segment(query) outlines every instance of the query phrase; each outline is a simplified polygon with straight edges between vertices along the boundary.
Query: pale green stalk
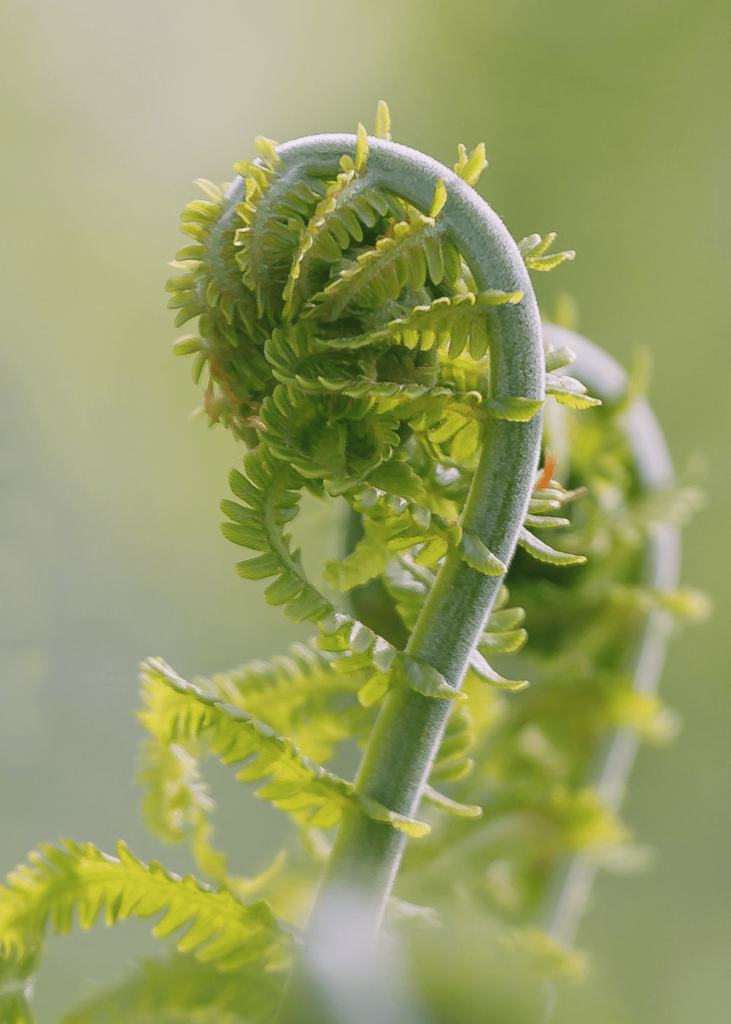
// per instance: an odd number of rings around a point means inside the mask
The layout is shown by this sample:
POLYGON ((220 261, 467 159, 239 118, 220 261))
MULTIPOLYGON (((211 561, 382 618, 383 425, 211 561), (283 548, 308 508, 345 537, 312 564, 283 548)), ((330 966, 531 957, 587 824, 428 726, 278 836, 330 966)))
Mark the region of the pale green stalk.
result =
MULTIPOLYGON (((646 492, 662 491, 672 487, 674 480, 673 466, 663 433, 647 401, 639 395, 631 401, 622 416, 621 421, 641 488, 646 492)), ((629 383, 628 374, 610 355, 582 336, 554 325, 545 325, 546 340, 558 347, 567 346, 578 356, 572 372, 606 403, 618 402, 625 396, 629 383)), ((566 946, 573 944, 596 875, 596 866, 585 858, 576 855, 567 864, 548 900, 545 917, 547 931, 566 946)), ((617 730, 600 752, 589 779, 606 805, 614 811, 619 809, 640 741, 636 732, 626 728, 617 730)), ((636 692, 651 696, 657 690, 673 621, 671 612, 656 607, 648 615, 633 659, 632 686, 636 692)), ((672 592, 678 588, 680 573, 680 529, 670 522, 654 522, 651 527, 644 558, 643 583, 654 590, 672 592)))

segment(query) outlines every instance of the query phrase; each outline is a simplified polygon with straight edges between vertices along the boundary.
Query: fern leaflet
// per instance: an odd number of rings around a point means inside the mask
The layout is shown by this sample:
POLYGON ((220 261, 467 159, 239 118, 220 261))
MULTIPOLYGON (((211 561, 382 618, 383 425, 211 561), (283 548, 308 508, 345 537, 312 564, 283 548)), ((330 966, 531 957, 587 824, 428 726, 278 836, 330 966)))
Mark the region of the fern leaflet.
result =
POLYGON ((209 814, 213 807, 213 802, 198 770, 196 759, 179 743, 162 743, 158 737, 151 737, 143 746, 138 780, 143 790, 142 813, 148 828, 167 842, 178 843, 188 838, 196 864, 204 874, 218 881, 227 880, 227 856, 212 845, 213 828, 209 820, 209 814))
POLYGON ((450 282, 456 280, 461 269, 458 252, 440 224, 434 218, 415 211, 412 221, 396 221, 389 234, 378 239, 375 247, 362 253, 313 299, 315 305, 311 314, 327 322, 336 321, 349 308, 360 309, 377 306, 398 298, 406 286, 416 293, 422 289, 428 276, 437 285, 444 280, 450 282))
POLYGON ((329 828, 337 824, 347 808, 359 809, 376 820, 388 822, 395 828, 415 837, 427 834, 428 826, 392 811, 357 794, 352 784, 329 772, 302 754, 290 740, 276 735, 272 728, 255 720, 244 711, 184 681, 160 659, 149 659, 143 666, 144 698, 148 708, 139 715, 148 730, 167 742, 199 740, 225 764, 244 763, 235 776, 242 781, 266 780, 257 791, 257 795, 290 814, 299 823, 307 827, 329 828))
POLYGON ((22 865, 8 876, 8 887, 0 889, 0 950, 22 955, 42 944, 47 925, 57 934, 69 932, 75 912, 81 928, 91 928, 102 911, 107 925, 132 916, 146 918, 163 912, 152 933, 164 939, 186 926, 187 930, 175 941, 179 951, 193 953, 201 960, 215 963, 222 969, 234 969, 251 962, 274 963, 286 958, 290 939, 264 902, 246 905, 224 886, 214 891, 189 876, 182 878, 166 871, 154 861, 149 867, 135 858, 121 842, 115 858, 101 852, 92 845, 65 840, 60 847, 45 843, 30 858, 30 865, 22 865))
POLYGON ((320 762, 329 760, 340 742, 353 738, 365 738, 372 722, 370 716, 365 714, 356 697, 359 681, 359 674, 342 674, 329 656, 310 644, 294 644, 286 656, 276 656, 267 662, 255 661, 229 672, 216 674, 202 682, 205 688, 271 726, 280 735, 286 735, 308 756, 320 762))
POLYGON ((522 291, 508 292, 492 290, 480 293, 466 292, 453 297, 443 296, 435 299, 428 305, 417 305, 405 316, 394 320, 371 335, 373 341, 392 339, 400 342, 409 348, 429 349, 433 346, 448 347, 449 360, 458 358, 466 348, 473 359, 480 360, 485 356, 489 343, 485 313, 487 307, 506 304, 517 304, 523 298, 522 291))
POLYGON ((244 504, 226 500, 222 502, 222 509, 232 522, 222 524, 221 530, 224 536, 235 543, 262 554, 235 564, 237 573, 246 579, 256 580, 277 577, 264 591, 266 601, 275 605, 284 604, 284 613, 294 621, 315 620, 332 612, 332 606, 310 583, 303 569, 299 550, 290 551, 290 537, 284 530, 285 524, 297 516, 302 478, 285 464, 273 458, 261 445, 258 450, 247 455, 244 461, 246 476, 235 470, 229 476, 232 491, 244 504))
POLYGON ((539 234, 534 234, 522 239, 517 245, 525 260, 526 264, 529 269, 546 272, 551 270, 565 261, 573 260, 575 256, 573 249, 549 255, 547 251, 555 240, 556 234, 552 232, 542 238, 539 234))

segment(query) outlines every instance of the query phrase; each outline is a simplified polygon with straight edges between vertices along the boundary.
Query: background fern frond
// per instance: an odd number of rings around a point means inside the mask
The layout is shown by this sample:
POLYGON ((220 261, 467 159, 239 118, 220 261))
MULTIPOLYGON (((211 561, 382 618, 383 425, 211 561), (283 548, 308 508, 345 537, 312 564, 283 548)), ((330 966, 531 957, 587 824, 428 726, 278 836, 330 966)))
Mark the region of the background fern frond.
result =
POLYGON ((299 823, 307 827, 329 828, 337 824, 346 808, 359 809, 377 820, 388 821, 395 828, 413 836, 423 835, 429 829, 421 823, 391 811, 373 801, 365 803, 352 784, 329 772, 301 753, 290 740, 279 736, 268 725, 256 721, 244 711, 184 681, 160 659, 151 659, 143 664, 142 673, 146 710, 140 713, 140 718, 151 733, 168 742, 199 740, 225 764, 244 763, 235 776, 242 781, 266 781, 256 791, 258 796, 291 815, 299 823))
POLYGON ((343 674, 319 648, 312 644, 293 644, 287 655, 276 656, 269 661, 254 661, 232 671, 216 674, 203 681, 203 686, 271 726, 278 734, 289 737, 303 753, 319 762, 330 761, 339 743, 347 740, 364 738, 371 724, 371 719, 357 701, 357 690, 361 680, 357 673, 343 674))
POLYGON ((379 100, 377 105, 376 120, 374 132, 375 137, 388 141, 391 140, 391 117, 388 105, 384 100, 379 100))
POLYGON ((61 846, 44 844, 30 858, 30 865, 22 865, 9 875, 7 887, 0 889, 0 948, 6 954, 24 955, 42 944, 47 928, 58 934, 69 932, 75 913, 81 928, 91 928, 102 911, 107 925, 132 916, 145 918, 162 913, 152 933, 161 938, 187 928, 175 943, 180 951, 193 953, 201 960, 215 963, 222 969, 233 969, 250 962, 282 962, 290 940, 265 903, 245 904, 224 886, 216 890, 201 885, 192 876, 180 877, 167 872, 154 861, 149 867, 134 857, 122 842, 113 858, 89 844, 65 840, 61 846))
POLYGON ((0 1021, 4 1024, 37 1024, 30 1003, 34 986, 34 975, 40 955, 40 947, 30 947, 21 955, 4 953, 0 943, 0 1021))
POLYGON ((144 960, 128 978, 85 999, 82 1004, 62 1018, 61 1024, 168 1024, 239 1024, 256 1019, 268 1019, 275 1008, 285 979, 281 972, 266 970, 259 964, 248 965, 235 971, 221 972, 215 964, 203 963, 189 955, 173 954, 166 960, 144 960))
POLYGON ((151 832, 168 842, 177 843, 187 840, 199 869, 207 876, 221 882, 227 879, 227 856, 212 845, 213 827, 208 818, 214 804, 202 779, 195 759, 182 744, 162 742, 159 737, 154 736, 146 741, 142 749, 138 779, 143 791, 142 810, 144 820, 151 832))

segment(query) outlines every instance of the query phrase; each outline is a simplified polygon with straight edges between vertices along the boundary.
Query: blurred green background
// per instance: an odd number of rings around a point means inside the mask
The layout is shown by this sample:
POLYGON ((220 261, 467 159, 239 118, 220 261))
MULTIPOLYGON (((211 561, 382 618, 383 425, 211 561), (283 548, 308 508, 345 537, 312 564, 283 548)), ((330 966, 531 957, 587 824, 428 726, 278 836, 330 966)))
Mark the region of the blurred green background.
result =
MULTIPOLYGON (((253 155, 252 137, 261 132, 280 141, 318 131, 354 130, 359 119, 372 128, 377 99, 389 100, 396 138, 452 164, 458 143, 486 142, 490 165, 479 187, 516 236, 553 230, 578 259, 536 284, 548 310, 562 290, 577 298, 583 331, 625 362, 642 346, 655 355, 651 397, 680 468, 695 451, 707 457, 709 506, 686 533, 685 580, 709 590, 717 607, 713 621, 676 639, 664 678, 664 696, 685 716, 685 732, 669 751, 643 752, 631 783, 627 813, 640 839, 659 850, 653 872, 629 878, 601 877, 579 941, 594 954, 591 981, 561 1002, 557 1023, 726 1022, 731 1001, 729 885, 729 686, 722 662, 729 592, 726 508, 729 498, 728 440, 731 412, 722 375, 727 365, 731 150, 729 139, 731 5, 725 0, 625 0, 596 4, 572 0, 208 0, 3 0, 0 6, 2 158, 2 317, 0 367, 0 571, 2 579, 0 706, 0 870, 8 870, 40 840, 66 834, 110 848, 123 835, 137 853, 186 869, 180 850, 162 850, 142 829, 132 779, 138 739, 136 665, 144 655, 161 654, 187 676, 274 653, 302 634, 231 571, 235 553, 218 533, 218 502, 238 453, 229 437, 186 419, 198 399, 187 364, 168 355, 175 332, 165 306, 166 262, 182 243, 176 221, 198 175, 225 181, 235 160, 253 155)), ((153 948, 144 927, 53 941, 37 992, 41 1022, 49 1024, 91 982, 116 977, 138 951, 153 948)), ((222 832, 241 871, 260 868, 283 826, 277 815, 215 775, 231 817, 222 832)), ((324 511, 311 504, 304 524, 317 552, 337 542, 324 511)))

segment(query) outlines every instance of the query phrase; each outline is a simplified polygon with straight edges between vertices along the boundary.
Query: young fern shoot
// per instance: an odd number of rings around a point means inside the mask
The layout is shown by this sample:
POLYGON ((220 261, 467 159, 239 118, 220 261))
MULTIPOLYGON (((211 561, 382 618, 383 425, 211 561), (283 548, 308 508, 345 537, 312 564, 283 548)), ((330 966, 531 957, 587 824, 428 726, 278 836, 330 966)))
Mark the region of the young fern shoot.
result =
MULTIPOLYGON (((143 664, 144 813, 151 830, 170 842, 187 841, 206 884, 140 863, 121 845, 115 859, 84 843, 42 847, 0 893, 0 947, 13 985, 13 1022, 32 1020, 23 986, 31 975, 47 927, 67 932, 74 913, 86 928, 104 907, 106 921, 161 913, 154 933, 176 936, 177 953, 86 1003, 69 1021, 136 1020, 142 1011, 177 1014, 184 1020, 301 1020, 308 982, 299 964, 281 1010, 277 1010, 294 949, 324 922, 344 892, 358 893, 361 927, 375 937, 385 914, 431 919, 444 873, 470 879, 483 917, 497 922, 520 955, 568 974, 576 964, 537 926, 557 867, 568 855, 627 846, 627 834, 611 809, 586 782, 589 763, 603 736, 620 725, 660 736, 668 719, 654 696, 628 695, 625 661, 648 609, 663 598, 637 584, 649 524, 669 512, 643 508, 615 402, 578 420, 574 414, 601 404, 563 370, 574 358, 569 348, 546 345, 528 270, 549 271, 574 253, 549 253, 555 235, 532 235, 518 244, 474 187, 486 164, 483 147, 460 149, 454 170, 391 140, 388 109, 380 103, 375 135, 320 135, 278 145, 259 137, 257 160, 238 163, 232 184, 198 183, 206 196, 189 204, 181 220, 190 242, 178 253, 169 289, 177 326, 197 319, 197 331, 176 341, 175 352, 194 356, 193 380, 205 378, 204 409, 211 423, 226 425, 248 450, 222 504, 224 537, 248 552, 235 567, 244 580, 267 581, 263 596, 293 621, 314 623, 315 637, 283 656, 189 683, 158 657, 143 664), (254 880, 233 876, 213 837, 210 800, 198 763, 214 755, 295 823, 301 844, 254 880), (309 578, 289 530, 304 492, 341 501, 348 515, 348 553, 324 566, 325 588, 309 578), (501 660, 525 645, 524 608, 511 604, 504 582, 507 571, 536 631, 514 681, 500 674, 501 660), (325 767, 343 744, 355 741, 364 749, 354 782, 325 767), (595 463, 614 476, 621 500, 608 520, 595 463), (570 450, 577 431, 585 441, 562 462, 540 449, 570 450), (395 899, 392 890, 406 851, 401 890, 410 902, 395 899), (525 670, 542 684, 523 695, 525 670), (562 538, 556 547, 542 539, 546 529, 562 538), (544 435, 543 410, 549 400, 553 411, 544 435)), ((676 612, 694 603, 682 592, 673 596, 676 612)), ((674 509, 695 499, 686 492, 674 496, 674 509)))
MULTIPOLYGON (((227 191, 215 231, 197 230, 201 248, 184 250, 178 258, 199 258, 182 284, 172 281, 183 318, 199 314, 201 330, 197 359, 210 365, 209 407, 239 432, 256 431, 256 448, 231 486, 245 504, 223 506, 232 523, 223 527, 227 538, 260 553, 236 566, 245 578, 275 578, 264 594, 297 621, 308 618, 320 624, 322 648, 373 672, 360 694, 367 703, 386 696, 356 781, 360 809, 347 813, 328 864, 325 887, 356 886, 372 900, 374 928, 380 922, 401 857, 405 833, 367 807, 388 807, 391 813, 413 821, 451 710, 518 540, 548 559, 552 550, 523 527, 539 458, 544 387, 544 358, 538 310, 522 257, 501 222, 459 173, 474 181, 479 162, 461 155, 456 172, 387 139, 369 139, 361 125, 356 137, 328 136, 306 139, 277 148, 260 141, 260 163, 239 166, 240 176, 227 191), (284 528, 303 487, 343 497, 366 520, 397 531, 404 549, 416 547, 422 565, 438 565, 437 577, 403 653, 334 606, 307 581, 284 528), (240 352, 256 343, 247 304, 255 305, 270 374, 257 377, 257 393, 242 394, 224 371, 240 352), (446 468, 471 481, 464 509, 451 509, 438 474, 446 468), (233 210, 244 224, 234 233, 234 247, 221 249, 233 210), (286 504, 278 501, 275 477, 285 479, 286 504), (234 290, 234 265, 244 271, 234 290)), ((370 572, 367 559, 357 570, 346 577, 347 584, 370 572)))

